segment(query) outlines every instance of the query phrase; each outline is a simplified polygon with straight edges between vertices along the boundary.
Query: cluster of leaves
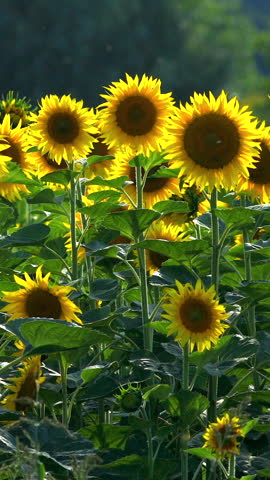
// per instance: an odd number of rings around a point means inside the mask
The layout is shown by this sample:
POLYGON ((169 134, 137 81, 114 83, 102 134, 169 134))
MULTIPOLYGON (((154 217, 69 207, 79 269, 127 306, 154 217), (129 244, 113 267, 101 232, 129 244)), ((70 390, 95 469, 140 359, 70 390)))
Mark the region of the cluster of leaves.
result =
MULTIPOLYGON (((210 212, 197 216, 193 211, 193 239, 187 242, 165 242, 161 240, 146 240, 138 242, 141 233, 155 220, 171 212, 187 212, 192 208, 187 202, 170 200, 158 203, 151 209, 115 211, 119 206, 118 199, 125 185, 126 177, 110 180, 98 177, 88 183, 111 188, 91 195, 96 204, 87 208, 78 201, 77 208, 89 220, 81 240, 91 264, 90 276, 85 263, 80 266, 79 280, 71 282, 64 224, 68 220, 69 200, 66 190, 53 191, 39 181, 27 179, 33 195, 14 204, 7 201, 1 202, 1 225, 0 256, 1 272, 0 291, 17 290, 11 276, 26 271, 33 274, 40 263, 46 271, 51 271, 58 283, 72 284, 77 288, 71 298, 81 306, 83 326, 52 319, 24 318, 7 322, 3 314, 1 320, 3 339, 0 355, 3 388, 7 387, 9 378, 17 375, 13 339, 20 339, 25 345, 24 358, 42 354, 45 381, 40 387, 38 399, 25 415, 1 408, 0 452, 4 467, 0 477, 4 480, 7 471, 12 474, 11 465, 20 465, 12 478, 20 478, 31 469, 43 479, 48 474, 57 479, 86 478, 98 479, 127 478, 131 480, 146 480, 149 470, 149 454, 154 458, 154 476, 170 480, 180 475, 180 453, 183 431, 190 425, 190 471, 195 472, 201 462, 216 456, 204 448, 202 436, 207 426, 206 410, 209 406, 208 387, 210 377, 219 377, 218 412, 231 411, 240 417, 246 432, 237 461, 237 474, 247 479, 270 477, 269 410, 269 374, 270 362, 269 301, 270 287, 269 258, 270 204, 241 206, 233 194, 222 199, 229 204, 229 208, 217 208, 221 241, 220 248, 220 299, 229 306, 231 328, 213 349, 190 354, 190 381, 194 390, 182 392, 182 349, 167 334, 167 322, 161 317, 160 298, 167 287, 173 287, 176 280, 194 284, 199 276, 206 285, 210 284, 211 232, 210 212), (158 272, 149 278, 149 295, 151 322, 147 327, 154 333, 153 352, 145 350, 143 340, 141 294, 134 252, 134 248, 144 248, 169 258, 158 272), (67 383, 68 403, 68 428, 62 425, 63 400, 58 358, 68 367, 67 383), (257 315, 257 338, 251 337, 245 312, 255 306, 257 315), (253 281, 245 281, 244 255, 250 255, 253 281), (251 242, 234 247, 234 236, 246 231, 251 242), (119 235, 128 237, 132 243, 116 244, 111 242, 119 235), (124 396, 136 392, 133 405, 131 394, 127 403, 124 396), (254 388, 254 373, 258 377, 258 385, 254 388)), ((44 180, 67 186, 71 175, 80 175, 66 170, 48 174, 44 180)), ((14 168, 12 182, 24 182, 23 174, 14 168)), ((2 398, 8 393, 3 389, 2 398)))

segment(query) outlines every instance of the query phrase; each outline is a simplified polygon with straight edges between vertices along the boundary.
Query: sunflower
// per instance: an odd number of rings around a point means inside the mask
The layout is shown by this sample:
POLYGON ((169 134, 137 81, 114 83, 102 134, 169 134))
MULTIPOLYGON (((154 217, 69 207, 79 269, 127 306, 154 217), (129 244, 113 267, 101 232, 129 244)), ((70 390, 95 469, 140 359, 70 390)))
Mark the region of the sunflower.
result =
MULTIPOLYGON (((178 225, 172 224, 168 224, 162 220, 152 223, 146 234, 146 239, 158 239, 166 241, 179 241, 188 240, 187 232, 183 232, 178 225)), ((153 251, 146 249, 146 263, 147 269, 151 275, 156 271, 160 269, 162 265, 162 263, 169 259, 169 257, 153 251)))
MULTIPOLYGON (((179 183, 179 179, 170 177, 156 178, 150 178, 160 167, 160 165, 152 168, 148 173, 143 192, 144 206, 146 208, 151 208, 156 203, 163 200, 168 200, 172 194, 178 195, 180 194, 179 183)), ((128 158, 124 159, 119 158, 115 167, 112 166, 110 178, 116 178, 120 176, 128 176, 128 180, 134 182, 124 188, 135 204, 137 199, 136 182, 136 168, 128 164, 128 158)), ((123 201, 128 201, 125 195, 122 198, 123 201)), ((129 160, 134 156, 130 154, 129 160)), ((142 167, 142 174, 144 174, 144 170, 142 167)), ((167 166, 166 162, 163 166, 167 166)))
POLYGON ((230 326, 220 322, 228 317, 224 307, 215 300, 215 290, 213 285, 206 291, 200 279, 197 282, 195 288, 190 284, 183 285, 176 280, 177 291, 174 289, 168 289, 167 303, 162 305, 167 315, 164 315, 171 323, 168 329, 168 335, 175 334, 175 340, 180 342, 183 347, 190 339, 191 352, 197 345, 197 349, 200 353, 205 349, 211 349, 211 343, 216 344, 220 335, 230 326))
POLYGON ((240 425, 240 419, 237 417, 232 417, 227 413, 221 418, 217 418, 217 423, 211 423, 202 437, 206 440, 203 447, 209 448, 219 457, 223 458, 226 456, 230 456, 233 454, 239 454, 239 450, 238 447, 239 443, 236 437, 243 436, 243 431, 240 425))
POLYGON ((29 154, 35 163, 37 170, 37 177, 40 178, 50 173, 69 168, 66 161, 62 159, 60 163, 57 163, 55 160, 50 157, 49 153, 42 154, 39 150, 35 152, 30 152, 29 154))
POLYGON ((22 412, 20 413, 25 413, 30 406, 34 404, 37 396, 39 385, 45 381, 45 377, 42 377, 41 364, 41 356, 33 356, 23 361, 23 367, 18 369, 22 375, 9 379, 15 384, 8 387, 13 393, 9 395, 1 402, 8 410, 22 412))
POLYGON ((112 85, 106 88, 109 94, 100 95, 107 101, 99 106, 105 108, 99 109, 100 119, 100 127, 104 140, 111 147, 117 146, 122 147, 130 147, 133 151, 134 156, 139 153, 147 155, 152 151, 160 150, 162 138, 166 132, 167 123, 173 108, 173 100, 170 93, 164 94, 160 93, 161 85, 161 81, 144 75, 140 81, 137 75, 133 78, 126 73, 126 81, 113 82, 112 85))
POLYGON ((1 182, 7 173, 6 169, 10 161, 17 164, 29 178, 35 171, 35 166, 27 152, 28 146, 26 135, 26 129, 21 128, 21 122, 14 128, 11 127, 10 115, 5 115, 3 122, 0 126, 0 165, 1 163, 0 172, 0 195, 1 195, 11 201, 21 198, 21 193, 30 193, 24 184, 9 183, 1 182), (5 171, 3 171, 4 167, 5 171))
POLYGON ((254 168, 255 158, 257 151, 255 147, 259 147, 258 136, 255 125, 252 121, 251 113, 246 111, 247 107, 240 108, 236 97, 228 100, 224 90, 216 100, 211 91, 208 98, 206 94, 195 94, 191 101, 184 106, 180 103, 180 108, 176 108, 168 127, 167 158, 174 161, 175 167, 181 167, 181 175, 187 175, 187 180, 191 185, 195 184, 202 189, 207 185, 210 189, 223 187, 230 190, 237 182, 238 174, 242 174, 245 178, 249 176, 250 169, 254 168))
POLYGON ((265 203, 269 202, 270 196, 270 127, 265 127, 265 123, 264 121, 259 129, 258 128, 260 145, 261 149, 258 151, 254 157, 257 162, 255 165, 255 168, 249 168, 249 178, 246 178, 242 175, 240 175, 239 179, 238 188, 237 186, 238 191, 244 191, 254 199, 259 196, 261 202, 265 203))
POLYGON ((36 271, 36 279, 32 280, 28 274, 24 272, 25 281, 14 274, 15 282, 24 288, 13 292, 4 292, 3 301, 9 303, 1 310, 11 315, 10 320, 19 318, 36 317, 50 318, 68 321, 69 322, 74 321, 82 325, 82 321, 77 317, 76 313, 81 313, 81 310, 67 297, 74 288, 66 286, 57 286, 49 287, 49 281, 50 273, 47 273, 45 277, 42 277, 42 266, 39 266, 36 271))
POLYGON ((10 114, 11 123, 15 128, 21 121, 21 125, 24 127, 29 123, 30 117, 30 111, 33 110, 31 105, 29 101, 24 97, 20 98, 18 94, 13 91, 9 91, 6 96, 0 102, 0 120, 1 122, 6 114, 10 114))
POLYGON ((95 118, 94 112, 86 108, 83 108, 83 102, 71 98, 70 95, 65 95, 60 98, 56 95, 49 95, 41 99, 41 108, 37 114, 32 114, 30 119, 34 122, 30 127, 31 144, 41 150, 42 155, 49 153, 50 158, 61 164, 62 160, 71 161, 81 158, 86 157, 95 140, 92 134, 98 133, 96 127, 94 126, 95 118))
MULTIPOLYGON (((117 166, 116 160, 112 159, 99 162, 93 163, 87 167, 84 172, 84 177, 91 179, 96 176, 103 176, 101 177, 106 178, 109 176, 111 168, 117 166)), ((92 135, 96 138, 96 142, 93 145, 93 147, 90 152, 89 157, 90 158, 94 156, 115 156, 117 151, 116 147, 109 147, 100 135, 92 135)))

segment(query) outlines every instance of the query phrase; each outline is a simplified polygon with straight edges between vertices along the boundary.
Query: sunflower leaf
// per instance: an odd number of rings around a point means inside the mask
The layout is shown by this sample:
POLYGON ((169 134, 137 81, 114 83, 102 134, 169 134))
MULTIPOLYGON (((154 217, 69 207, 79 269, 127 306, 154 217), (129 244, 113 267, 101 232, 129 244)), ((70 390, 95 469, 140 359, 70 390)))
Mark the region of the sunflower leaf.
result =
POLYGON ((164 200, 164 201, 157 202, 153 207, 154 210, 156 210, 164 215, 170 214, 173 213, 185 213, 189 212, 189 207, 187 202, 183 201, 164 200))
POLYGON ((86 179, 85 185, 94 185, 105 186, 119 190, 123 190, 122 189, 128 179, 128 176, 122 176, 108 180, 103 179, 101 176, 98 176, 91 180, 86 179))
POLYGON ((21 228, 17 230, 7 237, 0 241, 0 248, 9 245, 17 245, 15 244, 22 245, 20 244, 26 245, 30 245, 41 242, 43 240, 47 237, 51 229, 46 225, 39 223, 41 224, 35 224, 26 226, 21 228))
POLYGON ((145 230, 150 226, 152 222, 160 217, 159 213, 155 211, 147 209, 138 209, 112 213, 111 215, 104 218, 103 225, 107 228, 120 231, 122 235, 124 235, 130 238, 135 239, 145 230))
POLYGON ((114 159, 114 156, 110 155, 100 156, 102 155, 92 155, 86 159, 87 161, 88 166, 92 166, 90 165, 94 164, 114 159))
POLYGON ((148 239, 136 244, 136 248, 144 248, 161 254, 168 258, 172 258, 178 261, 180 260, 186 260, 187 256, 191 256, 192 257, 198 254, 206 251, 209 246, 208 242, 204 240, 199 240, 181 241, 177 242, 173 241, 161 240, 148 239))

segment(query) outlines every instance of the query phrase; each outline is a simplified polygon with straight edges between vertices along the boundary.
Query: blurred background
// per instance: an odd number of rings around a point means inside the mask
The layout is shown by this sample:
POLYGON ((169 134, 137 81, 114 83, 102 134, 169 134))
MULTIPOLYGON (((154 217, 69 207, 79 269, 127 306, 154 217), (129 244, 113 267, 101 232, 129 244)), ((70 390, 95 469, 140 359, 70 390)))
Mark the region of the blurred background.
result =
POLYGON ((250 105, 256 114, 270 123, 270 100, 266 97, 270 91, 270 0, 59 0, 52 1, 44 0, 2 0, 0 22, 2 43, 1 58, 0 94, 4 95, 12 89, 31 99, 34 103, 46 94, 53 93, 60 95, 70 93, 78 99, 84 99, 87 106, 95 106, 103 101, 99 96, 105 86, 124 77, 125 71, 132 75, 145 73, 162 79, 164 93, 172 90, 175 100, 187 101, 194 92, 213 91, 216 95, 224 88, 231 96, 237 94, 241 102, 250 105))

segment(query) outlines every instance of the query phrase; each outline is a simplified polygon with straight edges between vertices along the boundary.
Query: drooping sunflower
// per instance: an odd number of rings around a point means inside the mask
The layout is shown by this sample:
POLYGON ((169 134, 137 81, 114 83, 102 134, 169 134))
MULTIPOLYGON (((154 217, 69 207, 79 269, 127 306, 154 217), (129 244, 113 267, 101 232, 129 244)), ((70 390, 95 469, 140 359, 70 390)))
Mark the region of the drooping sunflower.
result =
POLYGON ((68 321, 69 322, 75 321, 77 323, 82 324, 82 321, 77 317, 76 313, 81 313, 80 308, 75 305, 68 297, 69 293, 75 288, 67 286, 49 286, 49 282, 50 272, 42 278, 42 266, 39 266, 36 271, 36 278, 32 280, 27 273, 24 273, 25 281, 14 274, 15 282, 24 288, 11 292, 4 292, 3 301, 9 303, 1 310, 11 315, 10 320, 21 318, 33 317, 50 318, 68 321))
MULTIPOLYGON (((27 152, 28 148, 26 129, 21 128, 21 122, 14 128, 12 128, 9 115, 5 115, 3 122, 0 126, 0 163, 8 168, 8 162, 16 163, 28 177, 35 173, 35 166, 31 158, 27 152)), ((0 168, 0 195, 1 195, 11 201, 21 198, 21 193, 27 193, 29 192, 27 188, 24 184, 6 183, 2 181, 5 177, 6 171, 2 174, 0 168)))
POLYGON ((162 139, 166 131, 168 120, 173 108, 173 100, 170 93, 164 94, 161 93, 161 81, 144 75, 140 81, 137 75, 133 78, 126 73, 126 81, 122 80, 117 82, 113 82, 111 86, 107 87, 108 94, 100 95, 107 101, 100 105, 101 110, 99 110, 100 118, 99 124, 104 140, 111 147, 115 146, 122 147, 130 147, 133 151, 134 156, 139 153, 143 153, 147 156, 151 151, 160 150, 162 139))
POLYGON ((15 127, 21 122, 22 127, 24 127, 29 123, 30 117, 30 112, 34 110, 28 99, 25 97, 20 97, 19 94, 13 91, 9 91, 6 96, 1 99, 0 104, 0 122, 4 119, 5 114, 10 114, 11 124, 15 127))
MULTIPOLYGON (((160 165, 152 168, 148 173, 143 192, 144 208, 151 208, 156 203, 163 200, 168 200, 172 194, 179 196, 180 192, 179 183, 179 179, 171 177, 158 177, 150 178, 160 167, 160 165)), ((117 165, 111 169, 111 173, 110 178, 116 178, 120 176, 128 176, 128 180, 134 183, 125 187, 125 190, 132 199, 135 204, 136 202, 136 168, 128 164, 128 158, 119 158, 117 161, 117 165)), ((122 196, 122 201, 128 201, 126 196, 122 196)), ((144 176, 144 170, 142 167, 142 173, 144 176)), ((163 166, 168 166, 165 162, 163 166)), ((132 154, 129 159, 133 158, 132 154)))
POLYGON ((164 317, 168 319, 171 323, 168 329, 168 335, 175 335, 175 340, 180 342, 183 347, 189 340, 192 352, 196 344, 198 352, 211 348, 211 344, 216 344, 220 335, 229 327, 220 321, 227 319, 228 315, 225 310, 224 306, 219 304, 215 297, 216 293, 213 285, 207 291, 202 284, 201 280, 197 281, 195 288, 189 283, 184 285, 176 280, 177 290, 171 289, 167 290, 168 295, 163 307, 166 313, 164 317))
POLYGON ((239 181, 238 185, 237 190, 245 192, 253 198, 260 197, 261 202, 265 203, 269 202, 270 196, 270 127, 266 127, 264 121, 258 129, 261 150, 260 148, 257 152, 254 159, 258 161, 255 164, 255 168, 249 168, 249 178, 246 178, 242 175, 239 176, 239 181))
POLYGON ((39 385, 45 381, 45 377, 42 377, 41 364, 41 356, 33 356, 23 361, 23 367, 19 368, 20 376, 8 379, 15 384, 7 386, 13 393, 7 396, 1 403, 9 410, 24 413, 35 403, 38 391, 39 385))
POLYGON ((34 123, 30 125, 31 146, 37 146, 43 155, 48 153, 51 159, 55 160, 60 165, 62 160, 71 161, 86 157, 95 140, 92 134, 99 133, 94 125, 95 121, 95 113, 87 108, 83 108, 83 101, 77 101, 68 95, 64 95, 60 98, 56 95, 49 95, 41 99, 41 107, 37 115, 32 113, 31 119, 34 123))
POLYGON ((180 175, 187 175, 187 180, 191 185, 195 184, 202 189, 208 185, 210 189, 223 187, 230 190, 237 183, 238 175, 242 174, 246 179, 249 175, 249 169, 253 168, 256 161, 254 157, 257 153, 256 147, 260 147, 255 122, 252 122, 251 112, 246 111, 247 107, 240 108, 237 97, 227 100, 227 96, 223 90, 216 100, 211 91, 208 95, 195 93, 190 103, 180 104, 180 108, 176 108, 169 124, 168 129, 169 133, 167 146, 168 158, 174 161, 175 167, 181 167, 180 175))
MULTIPOLYGON (((158 220, 160 221, 153 222, 148 230, 146 235, 146 239, 157 239, 167 241, 181 241, 188 240, 188 233, 181 230, 178 225, 172 224, 168 224, 162 220, 158 220)), ((147 269, 151 275, 156 271, 160 269, 164 261, 168 260, 169 257, 153 251, 147 249, 145 250, 146 256, 146 265, 147 269)))
POLYGON ((221 418, 217 418, 217 423, 211 423, 202 437, 206 440, 203 447, 210 448, 218 457, 222 458, 237 454, 239 454, 238 444, 239 445, 238 437, 243 436, 243 431, 240 425, 240 419, 237 417, 232 417, 227 413, 221 418))

